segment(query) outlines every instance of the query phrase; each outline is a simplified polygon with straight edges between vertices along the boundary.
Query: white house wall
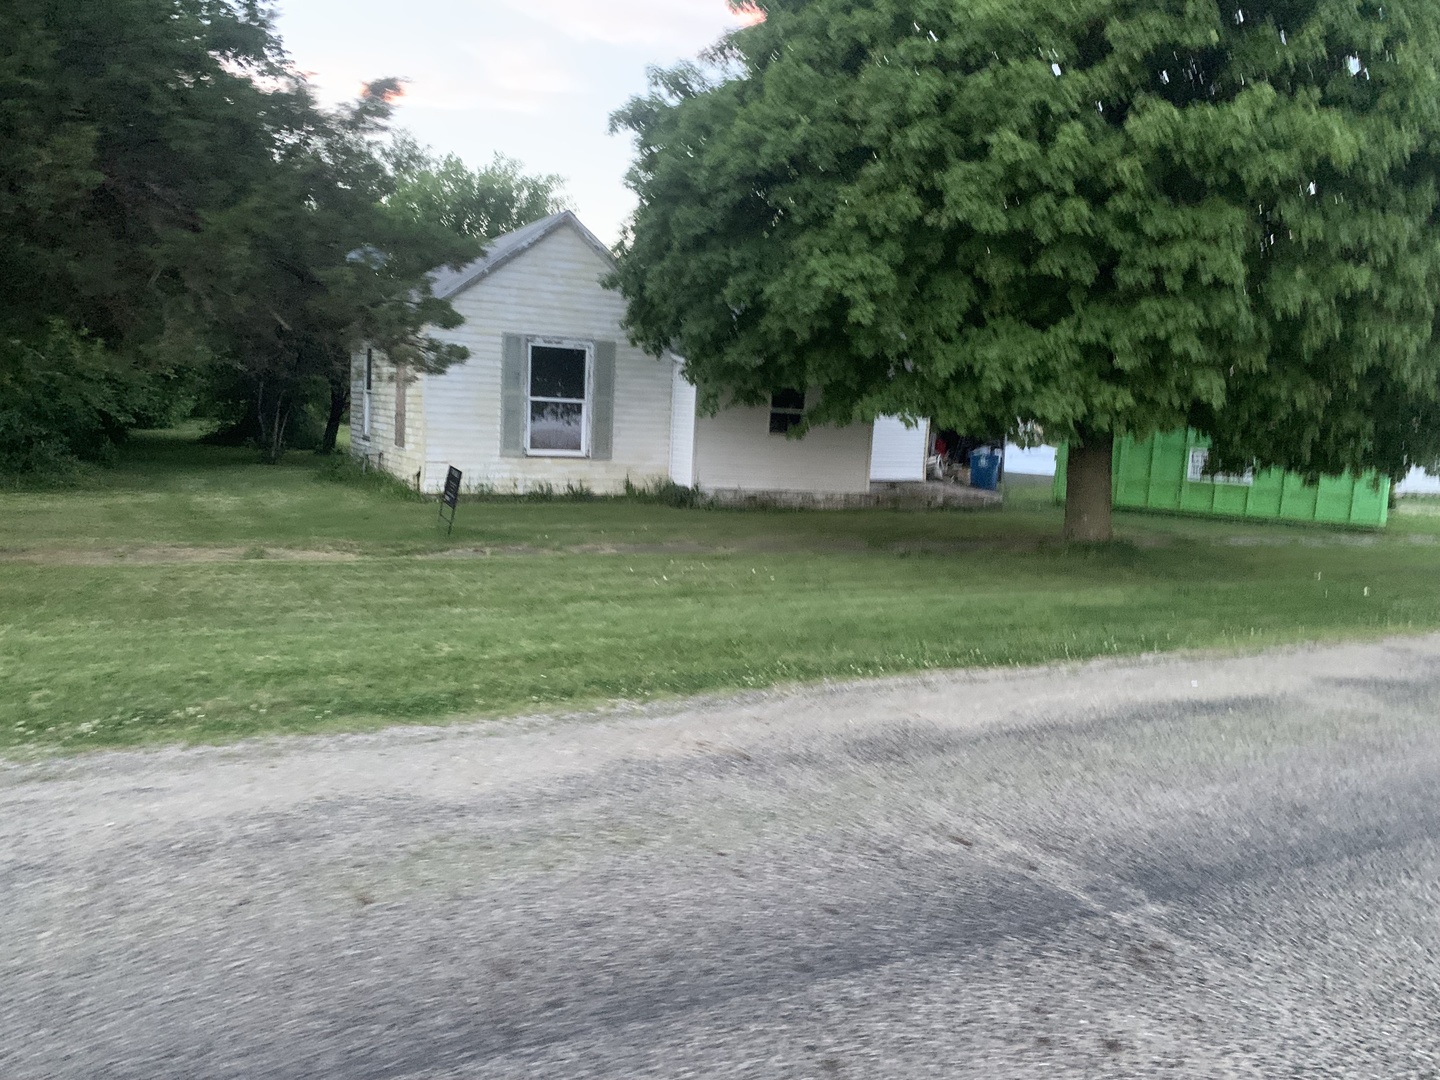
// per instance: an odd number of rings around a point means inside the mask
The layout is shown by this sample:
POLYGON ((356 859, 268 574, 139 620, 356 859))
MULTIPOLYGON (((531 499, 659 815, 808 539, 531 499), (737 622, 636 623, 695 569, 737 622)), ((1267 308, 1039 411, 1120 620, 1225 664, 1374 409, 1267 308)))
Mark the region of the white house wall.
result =
POLYGON ((410 378, 406 386, 405 446, 396 445, 396 396, 395 369, 377 350, 374 354, 370 396, 371 421, 368 438, 364 428, 366 351, 362 349, 352 354, 350 424, 352 455, 368 457, 372 464, 413 485, 425 464, 423 418, 424 378, 410 378))
POLYGON ((730 407, 712 416, 700 416, 695 420, 694 484, 703 490, 782 491, 817 493, 863 493, 868 492, 872 429, 870 424, 812 428, 801 440, 769 432, 769 409, 765 407, 730 407))
POLYGON ((598 280, 611 268, 573 229, 563 226, 450 301, 466 322, 437 336, 468 346, 471 358, 440 376, 428 378, 423 399, 426 447, 422 486, 428 492, 440 491, 449 464, 463 470, 467 489, 484 484, 501 491, 526 491, 541 485, 583 484, 597 492, 618 491, 627 477, 639 483, 669 476, 673 360, 658 360, 629 345, 621 326, 625 303, 618 294, 598 287, 598 280), (503 336, 507 334, 616 342, 612 459, 501 456, 501 372, 503 336))
POLYGON ((1004 467, 1006 474, 1053 476, 1056 471, 1056 447, 1046 446, 1024 449, 1012 443, 1007 443, 1005 448, 1004 467))

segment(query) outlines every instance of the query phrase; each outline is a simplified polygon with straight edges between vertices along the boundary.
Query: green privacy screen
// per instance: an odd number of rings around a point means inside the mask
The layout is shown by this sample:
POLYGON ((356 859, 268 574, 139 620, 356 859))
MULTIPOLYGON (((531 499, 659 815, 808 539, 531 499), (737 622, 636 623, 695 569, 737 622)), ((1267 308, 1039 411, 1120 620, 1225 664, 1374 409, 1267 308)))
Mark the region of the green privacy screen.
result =
MULTIPOLYGON (((1383 528, 1388 520, 1390 481, 1370 471, 1360 476, 1322 477, 1316 485, 1306 484, 1300 476, 1275 469, 1235 476, 1212 476, 1207 472, 1208 441, 1194 432, 1171 432, 1142 441, 1125 438, 1116 439, 1112 468, 1113 504, 1117 508, 1144 509, 1263 520, 1284 520, 1383 528)), ((1063 445, 1058 452, 1054 491, 1057 502, 1064 498, 1067 451, 1063 445)))

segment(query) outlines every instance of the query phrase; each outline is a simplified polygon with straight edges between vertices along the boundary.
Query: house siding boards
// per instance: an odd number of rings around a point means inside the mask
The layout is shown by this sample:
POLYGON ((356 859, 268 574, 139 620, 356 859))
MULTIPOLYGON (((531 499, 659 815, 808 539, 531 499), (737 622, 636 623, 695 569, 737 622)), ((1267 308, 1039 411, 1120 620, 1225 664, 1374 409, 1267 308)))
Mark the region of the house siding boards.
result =
POLYGON ((424 465, 422 408, 425 379, 412 379, 405 388, 405 446, 396 446, 396 369, 376 350, 372 365, 371 421, 369 438, 365 437, 363 418, 365 383, 366 349, 361 349, 352 354, 351 411, 351 454, 370 458, 373 463, 411 484, 424 465))
POLYGON ((715 415, 698 417, 695 423, 694 484, 705 491, 758 491, 858 494, 869 492, 872 425, 811 428, 801 440, 769 432, 770 409, 762 407, 727 407, 715 415))
MULTIPOLYGON (((627 477, 641 482, 669 475, 673 361, 656 359, 629 345, 621 328, 624 299, 599 287, 599 278, 610 270, 609 262, 576 229, 562 225, 449 298, 465 322, 435 336, 468 347, 470 358, 439 376, 421 376, 408 386, 405 456, 393 456, 394 382, 383 394, 372 391, 372 437, 369 444, 356 436, 357 449, 385 450, 384 467, 405 477, 420 472, 420 487, 427 492, 439 492, 449 465, 462 469, 466 488, 488 486, 505 492, 583 484, 596 492, 620 491, 627 477), (568 339, 594 343, 598 359, 608 355, 607 342, 614 344, 614 377, 609 458, 502 455, 502 357, 506 335, 568 339)), ((359 431, 359 413, 352 409, 354 431, 359 431)), ((357 384, 363 389, 363 351, 357 384)), ((591 422, 597 418, 592 398, 591 422)))
POLYGON ((438 492, 448 464, 463 469, 466 485, 522 491, 544 485, 583 484, 598 492, 620 490, 627 476, 639 481, 668 475, 670 450, 671 362, 656 360, 628 344, 620 327, 625 302, 619 295, 599 288, 598 281, 611 267, 574 229, 560 228, 450 301, 466 322, 442 336, 470 348, 471 357, 442 376, 430 379, 425 397, 426 463, 423 487, 438 492), (611 460, 530 456, 501 456, 502 392, 501 382, 503 341, 506 334, 616 343, 611 460))
POLYGON ((695 485, 694 460, 697 394, 696 387, 685 379, 681 365, 676 362, 673 367, 672 384, 670 477, 672 482, 689 488, 695 485))
MULTIPOLYGON (((352 446, 382 467, 429 493, 439 493, 451 465, 463 471, 465 488, 514 492, 582 485, 598 494, 621 491, 627 478, 640 485, 664 478, 714 491, 862 494, 868 491, 872 432, 870 424, 842 428, 816 427, 799 441, 770 433, 767 408, 728 409, 715 417, 695 417, 696 394, 673 355, 655 359, 629 344, 623 328, 625 301, 599 283, 614 266, 603 246, 567 211, 495 240, 487 256, 460 270, 443 269, 432 275, 436 295, 449 300, 463 321, 455 328, 430 332, 469 350, 469 358, 440 375, 421 375, 407 386, 404 447, 394 445, 396 409, 393 367, 378 360, 371 398, 371 437, 363 436, 364 351, 357 354, 352 411, 352 446), (553 350, 587 349, 589 455, 547 456, 527 451, 516 431, 516 414, 531 415, 528 395, 522 405, 512 387, 509 426, 505 424, 505 372, 515 384, 517 356, 530 364, 529 339, 546 339, 553 350)), ((576 403, 563 382, 540 400, 554 407, 546 430, 576 403)), ((543 362, 565 364, 552 353, 543 362)))

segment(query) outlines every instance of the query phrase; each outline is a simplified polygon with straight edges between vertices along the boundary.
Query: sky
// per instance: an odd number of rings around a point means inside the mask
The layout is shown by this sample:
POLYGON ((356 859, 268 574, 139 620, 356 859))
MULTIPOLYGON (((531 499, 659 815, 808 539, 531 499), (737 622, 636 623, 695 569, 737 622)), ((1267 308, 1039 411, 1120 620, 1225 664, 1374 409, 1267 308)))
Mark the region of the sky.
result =
POLYGON ((391 75, 409 79, 395 122, 440 153, 456 153, 472 166, 484 165, 497 151, 521 161, 529 173, 557 173, 566 178, 565 194, 582 221, 604 241, 613 244, 635 201, 622 182, 632 154, 628 135, 607 135, 609 114, 647 87, 645 68, 691 58, 742 21, 722 0, 399 0, 277 0, 277 28, 294 62, 330 102, 353 97, 365 81, 391 75))

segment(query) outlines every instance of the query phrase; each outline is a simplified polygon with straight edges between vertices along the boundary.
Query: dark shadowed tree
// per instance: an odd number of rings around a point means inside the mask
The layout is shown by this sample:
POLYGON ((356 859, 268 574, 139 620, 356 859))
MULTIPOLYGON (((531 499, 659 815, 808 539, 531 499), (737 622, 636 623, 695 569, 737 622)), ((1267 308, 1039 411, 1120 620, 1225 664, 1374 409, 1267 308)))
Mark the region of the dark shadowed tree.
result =
POLYGON ((278 456, 296 407, 329 401, 326 441, 331 446, 348 397, 350 349, 364 339, 415 370, 439 369, 464 355, 424 329, 455 324, 455 312, 428 293, 428 271, 479 254, 479 242, 388 205, 396 179, 379 152, 398 82, 379 81, 353 106, 325 111, 287 60, 265 10, 256 0, 9 0, 0 7, 0 357, 0 470, 31 469, 72 456, 101 457, 128 425, 164 420, 196 372, 242 401, 268 457, 278 456))
POLYGON ((194 335, 169 320, 173 276, 161 253, 171 233, 195 230, 205 212, 230 205, 271 166, 274 135, 292 104, 286 91, 266 84, 283 71, 283 57, 262 11, 252 0, 8 0, 0 6, 0 374, 0 469, 30 468, 70 456, 101 457, 127 425, 164 414, 163 389, 171 374, 201 358, 194 335))
MULTIPOLYGON (((390 174, 378 157, 376 140, 390 117, 396 79, 371 84, 356 103, 328 112, 308 103, 305 123, 293 129, 277 155, 274 170, 235 205, 205 218, 202 229, 175 237, 168 254, 180 270, 193 322, 206 325, 217 362, 231 371, 246 390, 256 434, 268 461, 278 461, 286 445, 289 426, 298 409, 318 398, 330 406, 320 450, 331 451, 349 393, 351 351, 365 341, 411 372, 438 372, 469 355, 467 349, 438 340, 429 329, 458 326, 458 314, 430 291, 428 272, 439 266, 460 264, 479 255, 480 242, 397 211, 384 200, 392 190, 390 174)), ((302 83, 295 94, 309 97, 302 83)))
POLYGON ((1077 540, 1109 538, 1111 441, 1191 425, 1213 438, 1216 466, 1278 465, 1315 475, 1371 466, 1393 475, 1437 455, 1436 299, 1440 292, 1435 153, 1440 6, 1426 0, 970 0, 762 0, 765 22, 727 37, 700 66, 653 73, 653 92, 619 111, 612 124, 634 133, 638 154, 629 181, 641 200, 613 281, 628 300, 628 328, 641 345, 682 353, 710 408, 727 396, 752 403, 787 385, 822 388, 811 422, 845 422, 891 411, 970 431, 1008 430, 1029 421, 1071 446, 1065 534, 1077 540))

